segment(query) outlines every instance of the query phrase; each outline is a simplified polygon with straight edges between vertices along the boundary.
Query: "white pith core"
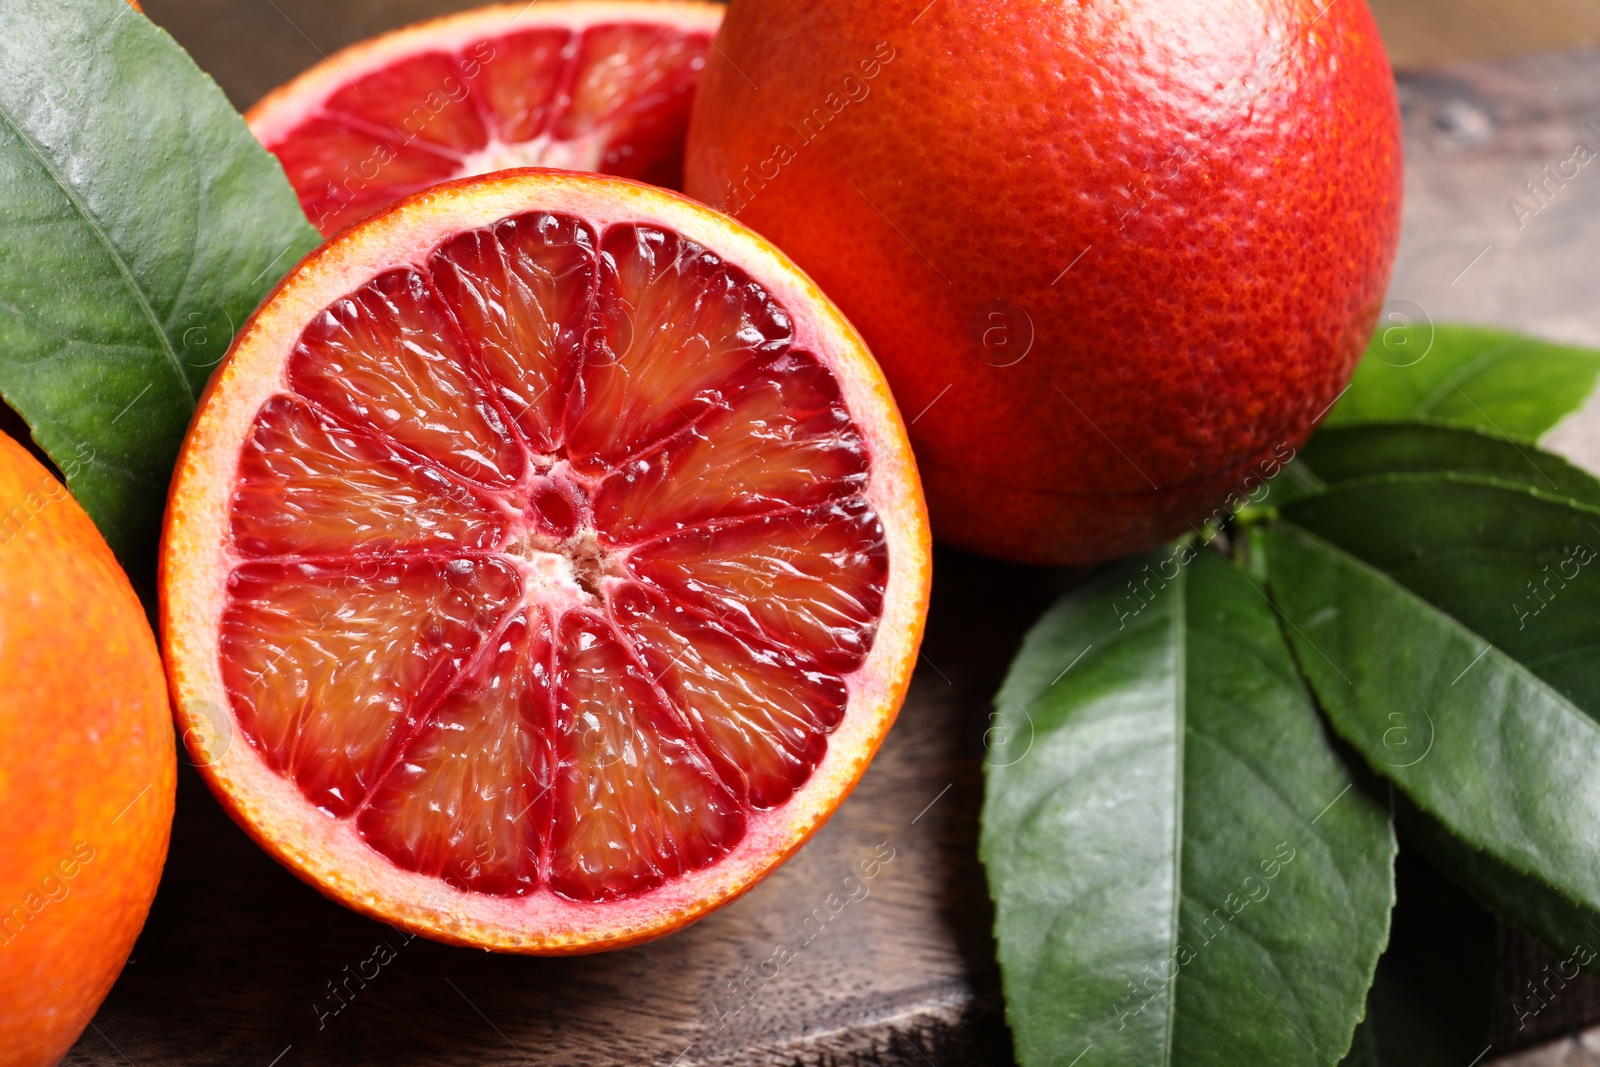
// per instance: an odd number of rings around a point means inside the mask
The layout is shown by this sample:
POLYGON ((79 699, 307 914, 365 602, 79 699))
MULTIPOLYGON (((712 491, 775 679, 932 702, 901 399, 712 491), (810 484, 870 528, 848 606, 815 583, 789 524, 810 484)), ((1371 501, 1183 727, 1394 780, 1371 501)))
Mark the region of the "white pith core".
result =
POLYGON ((519 573, 522 579, 524 605, 548 612, 548 617, 556 618, 570 608, 595 607, 600 603, 599 598, 580 579, 579 568, 566 552, 537 547, 533 537, 526 537, 512 544, 504 554, 506 559, 519 573))
POLYGON ((609 548, 601 541, 588 506, 594 486, 573 471, 565 459, 539 456, 535 463, 536 473, 500 505, 508 512, 509 528, 499 550, 503 559, 520 574, 523 590, 522 603, 530 609, 541 609, 547 619, 557 619, 569 609, 601 607, 603 589, 627 577, 624 549, 609 548), (535 501, 541 489, 567 500, 577 522, 569 535, 549 527, 548 520, 542 522, 535 501))

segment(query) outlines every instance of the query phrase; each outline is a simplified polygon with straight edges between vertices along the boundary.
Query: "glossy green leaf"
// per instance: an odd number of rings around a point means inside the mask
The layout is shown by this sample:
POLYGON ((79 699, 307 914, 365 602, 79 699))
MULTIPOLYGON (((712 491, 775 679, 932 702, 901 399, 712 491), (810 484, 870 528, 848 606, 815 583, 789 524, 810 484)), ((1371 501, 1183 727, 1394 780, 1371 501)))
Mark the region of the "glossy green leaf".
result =
POLYGON ((281 274, 318 241, 276 161, 260 147, 219 89, 168 35, 121 0, 9 0, 0 48, 0 246, 0 393, 28 422, 37 441, 65 473, 70 487, 129 569, 148 574, 173 462, 200 390, 239 327, 281 274))
POLYGON ((1183 547, 1102 573, 1063 599, 1030 633, 995 703, 1007 745, 989 757, 980 849, 997 909, 996 928, 1008 1016, 1023 1065, 1067 1065, 1092 1048, 1095 1065, 1330 1064, 1348 1048, 1388 926, 1395 845, 1386 810, 1358 789, 1330 747, 1268 603, 1246 574, 1212 553, 1183 547))
POLYGON ((1420 418, 1479 428, 1518 440, 1537 441, 1563 418, 1577 410, 1594 391, 1600 372, 1600 352, 1546 342, 1504 331, 1465 326, 1438 326, 1400 321, 1381 323, 1348 388, 1323 423, 1329 427, 1420 418))
MULTIPOLYGON (((1397 825, 1405 849, 1420 855, 1469 890, 1479 901, 1546 943, 1574 968, 1600 976, 1600 913, 1571 901, 1558 892, 1460 841, 1433 819, 1402 798, 1397 803, 1397 825)), ((1510 1005, 1514 1016, 1535 1007, 1526 997, 1520 997, 1510 1005)))
POLYGON ((1600 907, 1600 727, 1600 673, 1593 668, 1600 643, 1600 511, 1514 484, 1457 475, 1397 475, 1340 485, 1289 506, 1268 534, 1268 564, 1275 600, 1285 615, 1298 661, 1337 731, 1419 806, 1473 848, 1589 910, 1600 907))
POLYGON ((1322 429, 1301 449, 1295 467, 1304 465, 1326 484, 1391 473, 1455 472, 1480 475, 1523 485, 1600 507, 1600 480, 1565 460, 1529 444, 1511 441, 1480 429, 1414 422, 1365 424, 1322 429))

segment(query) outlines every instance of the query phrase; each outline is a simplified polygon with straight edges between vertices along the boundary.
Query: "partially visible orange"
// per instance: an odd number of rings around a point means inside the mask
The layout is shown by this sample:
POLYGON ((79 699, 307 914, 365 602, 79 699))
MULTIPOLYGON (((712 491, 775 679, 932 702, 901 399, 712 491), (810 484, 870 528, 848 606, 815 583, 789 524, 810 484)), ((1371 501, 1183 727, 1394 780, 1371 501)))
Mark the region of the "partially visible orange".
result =
POLYGON ((878 0, 732 0, 696 94, 685 157, 685 191, 731 213, 782 248, 838 302, 878 355, 910 424, 937 537, 972 550, 1038 563, 1092 562, 1147 549, 1202 522, 1240 484, 1270 476, 1303 441, 1346 383, 1374 325, 1398 243, 1402 160, 1396 87, 1366 0, 878 0))
POLYGON ((526 169, 443 184, 344 230, 292 270, 239 335, 204 396, 177 466, 162 548, 163 635, 181 722, 205 731, 214 711, 237 740, 199 767, 232 815, 279 860, 327 894, 363 912, 439 940, 509 951, 564 954, 630 945, 677 929, 748 890, 805 842, 852 789, 898 712, 917 655, 929 593, 928 531, 919 484, 898 411, 872 355, 832 304, 772 246, 726 217, 661 188, 594 175, 526 169))
POLYGON ((143 607, 95 526, 58 480, 13 440, 0 434, 0 1067, 38 1067, 60 1060, 87 1025, 122 968, 146 917, 166 856, 174 802, 176 748, 161 662, 143 607))
POLYGON ((523 166, 549 166, 609 173, 671 187, 679 185, 689 108, 723 6, 701 0, 546 0, 492 5, 425 21, 353 45, 317 64, 255 105, 246 116, 253 132, 281 161, 307 215, 325 235, 421 189, 445 180, 523 166))

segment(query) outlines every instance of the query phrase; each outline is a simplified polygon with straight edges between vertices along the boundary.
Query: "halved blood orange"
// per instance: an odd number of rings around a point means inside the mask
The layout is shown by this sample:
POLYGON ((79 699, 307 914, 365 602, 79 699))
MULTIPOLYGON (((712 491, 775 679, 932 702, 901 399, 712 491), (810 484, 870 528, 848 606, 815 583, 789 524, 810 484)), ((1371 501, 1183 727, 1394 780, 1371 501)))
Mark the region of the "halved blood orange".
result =
POLYGON ((547 166, 603 172, 675 188, 680 183, 684 140, 692 98, 724 7, 696 0, 546 0, 489 6, 416 24, 345 48, 262 99, 246 116, 253 133, 281 161, 307 215, 324 235, 440 181, 516 167, 547 166))
POLYGON ((612 177, 529 170, 446 183, 342 232, 294 269, 246 326, 204 396, 174 477, 162 552, 162 625, 179 718, 211 785, 239 821, 284 864, 349 906, 438 939, 507 950, 558 954, 621 946, 665 933, 740 895, 800 846, 850 791, 899 710, 921 637, 930 577, 925 509, 902 423, 877 364, 838 310, 779 252, 735 222, 676 194, 612 177))

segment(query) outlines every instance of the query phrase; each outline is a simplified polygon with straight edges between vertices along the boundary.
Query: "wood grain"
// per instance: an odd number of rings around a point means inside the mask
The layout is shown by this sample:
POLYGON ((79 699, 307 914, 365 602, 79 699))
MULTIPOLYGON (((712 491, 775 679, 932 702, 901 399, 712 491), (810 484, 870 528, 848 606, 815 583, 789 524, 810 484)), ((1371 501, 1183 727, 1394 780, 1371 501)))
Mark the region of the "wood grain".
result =
POLYGON ((1384 36, 1391 60, 1397 68, 1408 69, 1464 58, 1516 58, 1521 53, 1533 54, 1554 49, 1600 43, 1600 5, 1590 0, 1368 0, 1384 36))
MULTIPOLYGON (((326 901, 266 857, 224 816, 191 770, 183 775, 171 858, 156 906, 127 971, 67 1063, 75 1065, 318 1065, 613 1064, 702 1065, 1010 1063, 990 932, 992 914, 975 853, 981 739, 992 696, 1022 633, 1071 578, 941 550, 925 654, 901 719, 858 790, 811 845, 752 894, 677 936, 632 950, 564 961, 497 957, 413 940, 326 901), (834 914, 826 904, 859 862, 885 846, 895 857, 834 914), (764 965, 782 944, 795 952, 792 962, 764 965)), ((1600 162, 1593 163, 1520 228, 1504 202, 1582 139, 1600 148, 1600 55, 1567 54, 1437 69, 1402 80, 1409 168, 1404 243, 1393 293, 1433 319, 1502 323, 1563 339, 1600 344, 1600 301, 1595 301, 1595 241, 1600 238, 1600 162)), ((462 5, 414 0, 352 0, 336 6, 304 0, 146 0, 151 17, 169 26, 241 106, 325 52, 382 27, 462 5)), ((1560 433, 1564 449, 1600 469, 1599 409, 1560 433)), ((1569 1043, 1514 1061, 1522 1067, 1585 1062, 1569 1043)), ((1510 990, 1537 962, 1537 951, 1515 937, 1507 957, 1532 952, 1504 977, 1510 990)), ((1498 1050, 1527 1035, 1508 1031, 1503 1006, 1498 1050)))

